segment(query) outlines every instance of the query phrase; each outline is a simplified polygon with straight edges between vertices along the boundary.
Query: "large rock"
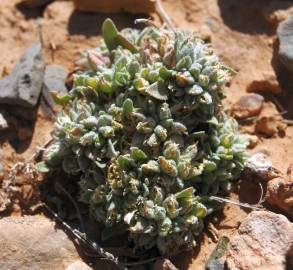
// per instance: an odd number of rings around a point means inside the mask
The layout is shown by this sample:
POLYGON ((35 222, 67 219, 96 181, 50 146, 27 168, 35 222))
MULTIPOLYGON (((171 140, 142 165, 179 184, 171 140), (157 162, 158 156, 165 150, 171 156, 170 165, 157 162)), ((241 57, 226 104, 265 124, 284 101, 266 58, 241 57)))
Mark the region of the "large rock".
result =
POLYGON ((293 15, 287 19, 280 23, 277 29, 277 33, 279 40, 280 45, 279 48, 279 58, 280 60, 283 64, 289 71, 293 72, 293 15))
POLYGON ((56 224, 43 216, 26 216, 22 217, 7 217, 0 220, 0 269, 11 270, 64 270, 71 264, 79 259, 79 256, 72 241, 68 239, 67 235, 61 230, 56 228, 56 224))
POLYGON ((33 107, 37 104, 40 93, 42 87, 45 63, 44 65, 42 54, 42 48, 40 43, 35 43, 29 47, 21 58, 19 62, 8 77, 7 75, 4 79, 0 80, 0 104, 10 104, 19 105, 27 107, 33 107))
POLYGON ((266 197, 266 201, 272 205, 276 206, 281 209, 285 212, 292 216, 293 216, 293 179, 286 178, 280 177, 278 177, 273 179, 268 182, 266 197))
POLYGON ((227 259, 228 269, 233 270, 284 270, 292 258, 293 254, 293 225, 285 216, 264 211, 255 211, 248 215, 239 228, 238 234, 231 242, 227 255, 227 259))
POLYGON ((65 83, 68 73, 68 71, 61 66, 53 64, 54 65, 48 65, 45 70, 44 78, 43 83, 42 94, 41 103, 43 107, 44 107, 46 111, 51 112, 48 110, 54 110, 55 104, 51 94, 51 91, 56 91, 62 95, 68 93, 65 83))

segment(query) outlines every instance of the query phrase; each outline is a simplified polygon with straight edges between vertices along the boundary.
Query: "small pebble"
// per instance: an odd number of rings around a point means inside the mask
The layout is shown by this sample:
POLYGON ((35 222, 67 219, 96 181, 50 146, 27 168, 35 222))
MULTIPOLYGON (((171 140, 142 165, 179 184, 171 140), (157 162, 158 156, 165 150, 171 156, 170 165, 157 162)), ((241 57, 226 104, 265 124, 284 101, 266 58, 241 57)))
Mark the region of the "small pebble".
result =
POLYGON ((273 137, 274 136, 279 132, 280 128, 280 124, 278 120, 274 117, 272 116, 266 117, 268 116, 263 116, 256 121, 255 130, 256 132, 264 135, 269 137, 273 137))
POLYGON ((277 171, 273 166, 271 162, 267 156, 265 154, 261 153, 257 153, 257 154, 252 155, 247 161, 244 173, 245 173, 249 175, 255 176, 261 179, 262 180, 267 181, 277 176, 278 175, 277 171))
POLYGON ((247 92, 266 92, 270 93, 277 94, 281 93, 282 91, 281 87, 278 81, 275 73, 274 73, 272 69, 271 71, 267 71, 263 72, 255 79, 249 84, 247 88, 247 92))
POLYGON ((244 119, 250 117, 255 116, 259 114, 262 108, 264 99, 261 95, 253 93, 251 93, 243 96, 233 105, 232 109, 232 113, 236 118, 240 119, 244 119))
POLYGON ((249 139, 249 143, 248 147, 249 149, 253 149, 258 143, 259 142, 259 138, 255 135, 248 135, 249 139))

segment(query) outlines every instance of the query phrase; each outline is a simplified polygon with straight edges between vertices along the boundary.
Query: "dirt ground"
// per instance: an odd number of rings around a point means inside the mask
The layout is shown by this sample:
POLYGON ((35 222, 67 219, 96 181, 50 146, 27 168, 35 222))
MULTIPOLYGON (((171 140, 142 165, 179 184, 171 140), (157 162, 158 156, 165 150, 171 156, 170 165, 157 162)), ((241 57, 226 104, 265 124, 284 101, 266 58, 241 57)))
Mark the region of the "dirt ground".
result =
MULTIPOLYGON (((207 0, 203 1, 193 0, 164 0, 163 4, 175 25, 185 29, 198 31, 204 35, 209 35, 214 49, 225 63, 238 71, 238 75, 233 79, 227 90, 227 97, 226 104, 230 106, 246 93, 252 82, 269 75, 275 83, 281 85, 282 93, 276 95, 267 89, 258 89, 265 98, 264 106, 259 116, 273 116, 279 119, 292 119, 293 113, 293 82, 278 63, 276 54, 278 46, 275 28, 266 18, 266 11, 271 3, 283 1, 255 0, 236 1, 232 0, 207 0)), ((71 72, 74 68, 74 62, 78 60, 82 50, 96 45, 99 41, 101 24, 106 17, 110 16, 120 28, 134 26, 133 22, 135 18, 143 16, 126 14, 88 14, 75 11, 73 5, 70 1, 56 1, 44 8, 35 9, 31 10, 20 5, 18 0, 0 0, 0 79, 9 73, 27 46, 42 37, 46 63, 55 63, 64 66, 71 72)), ((32 123, 23 121, 17 122, 17 127, 27 127, 33 130, 33 135, 30 140, 22 142, 17 139, 17 132, 13 130, 0 135, 0 160, 4 167, 4 174, 15 162, 24 160, 33 154, 37 146, 43 145, 50 137, 53 122, 39 107, 36 120, 32 123)), ((288 125, 284 132, 268 138, 257 133, 259 140, 251 152, 264 152, 269 156, 276 168, 285 173, 292 161, 293 139, 293 126, 288 125)), ((171 260, 181 269, 204 269, 205 262, 216 244, 210 232, 208 230, 201 242, 200 247, 192 254, 182 254, 171 260)), ((214 217, 214 224, 218 230, 219 236, 224 235, 231 237, 235 234, 240 223, 248 214, 247 210, 242 209, 237 206, 227 205, 224 210, 222 215, 214 217)), ((236 186, 233 198, 256 204, 259 198, 259 192, 254 192, 253 198, 236 186)), ((254 135, 254 122, 241 124, 241 130, 254 135)), ((21 210, 16 205, 12 214, 21 214, 21 210)), ((251 188, 258 189, 258 185, 250 184, 251 188)))

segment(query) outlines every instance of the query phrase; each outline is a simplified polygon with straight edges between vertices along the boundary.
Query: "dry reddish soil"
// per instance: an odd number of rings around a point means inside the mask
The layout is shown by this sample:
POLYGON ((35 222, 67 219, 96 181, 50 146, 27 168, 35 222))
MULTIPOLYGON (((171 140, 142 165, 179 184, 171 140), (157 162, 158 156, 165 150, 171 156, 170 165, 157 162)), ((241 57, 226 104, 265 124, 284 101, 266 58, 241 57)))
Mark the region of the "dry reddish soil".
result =
MULTIPOLYGON (((227 90, 227 98, 226 103, 229 107, 245 94, 253 81, 262 78, 268 78, 276 84, 280 83, 283 92, 277 95, 266 89, 256 89, 262 92, 265 98, 264 106, 259 116, 274 116, 282 122, 284 118, 289 119, 293 114, 293 92, 292 81, 288 80, 278 63, 276 54, 278 46, 274 26, 266 18, 264 14, 269 4, 274 1, 264 0, 247 0, 243 1, 227 0, 207 0, 203 1, 193 0, 165 0, 163 4, 175 25, 185 29, 198 31, 203 35, 209 35, 213 46, 224 62, 238 71, 238 75, 233 79, 227 90)), ((0 78, 9 73, 25 49, 33 42, 42 37, 46 63, 54 63, 66 66, 71 72, 82 50, 96 45, 99 41, 101 24, 106 17, 110 16, 120 28, 133 26, 134 17, 142 17, 128 14, 88 14, 75 11, 73 5, 70 1, 56 1, 44 8, 32 9, 25 8, 16 0, 0 0, 0 78)), ((28 127, 34 131, 31 140, 23 142, 15 141, 16 131, 10 131, 0 135, 0 156, 1 162, 4 166, 4 173, 18 161, 24 160, 33 154, 37 146, 44 144, 50 138, 53 122, 39 107, 36 120, 33 124, 21 122, 16 119, 17 127, 28 127)), ((269 138, 257 134, 259 140, 255 148, 249 151, 254 152, 262 151, 267 154, 278 169, 285 173, 292 161, 293 139, 293 127, 288 124, 284 132, 269 138)), ((201 241, 200 246, 193 254, 189 253, 181 254, 171 260, 181 269, 204 269, 205 262, 217 243, 208 230, 201 241)), ((249 212, 234 205, 227 205, 224 209, 223 214, 213 218, 219 236, 224 235, 231 237, 235 234, 239 225, 249 212)), ((235 192, 231 197, 255 204, 259 199, 259 187, 248 179, 243 180, 246 184, 240 183, 234 187, 235 192), (249 188, 254 189, 253 196, 249 196, 249 188)), ((254 122, 241 124, 241 130, 254 135, 254 122)), ((21 208, 15 204, 12 214, 16 215, 22 213, 21 208)), ((154 18, 159 21, 158 16, 154 18)))

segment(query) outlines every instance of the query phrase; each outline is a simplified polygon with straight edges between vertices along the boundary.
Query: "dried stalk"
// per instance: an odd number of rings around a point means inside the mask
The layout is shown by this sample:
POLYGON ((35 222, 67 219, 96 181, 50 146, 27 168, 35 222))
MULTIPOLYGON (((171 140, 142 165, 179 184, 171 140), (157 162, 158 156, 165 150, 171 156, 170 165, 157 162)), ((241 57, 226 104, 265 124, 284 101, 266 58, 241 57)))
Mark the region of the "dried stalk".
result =
POLYGON ((231 204, 239 206, 245 208, 256 210, 263 210, 263 209, 257 206, 251 205, 247 203, 242 203, 238 201, 236 201, 229 199, 216 196, 210 196, 210 199, 220 202, 228 203, 231 204))
POLYGON ((161 0, 157 0, 156 3, 157 10, 158 14, 160 17, 173 32, 175 32, 175 28, 171 20, 171 19, 163 7, 162 2, 161 4, 161 0))
POLYGON ((74 229, 68 224, 60 218, 58 214, 51 209, 48 205, 44 204, 43 205, 50 214, 68 231, 69 231, 72 236, 76 238, 79 242, 83 244, 94 252, 96 253, 102 258, 106 260, 110 261, 116 265, 119 269, 123 270, 127 270, 127 269, 124 265, 119 262, 117 257, 116 257, 112 254, 106 251, 95 242, 92 241, 87 238, 85 234, 76 229, 74 229))

